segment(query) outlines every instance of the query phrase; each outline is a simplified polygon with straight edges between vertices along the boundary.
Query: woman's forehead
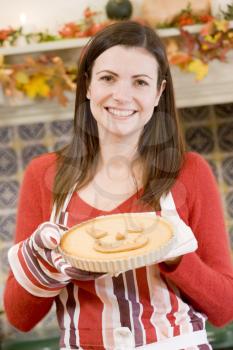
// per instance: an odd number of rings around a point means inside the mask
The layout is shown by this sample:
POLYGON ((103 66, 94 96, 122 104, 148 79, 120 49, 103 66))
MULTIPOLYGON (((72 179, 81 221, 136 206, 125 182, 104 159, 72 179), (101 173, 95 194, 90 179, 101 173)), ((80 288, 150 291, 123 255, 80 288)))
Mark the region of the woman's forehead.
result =
POLYGON ((93 67, 93 71, 96 73, 102 70, 116 70, 132 72, 137 72, 138 75, 140 71, 144 74, 148 73, 157 75, 158 68, 158 64, 156 59, 147 49, 140 47, 130 47, 118 45, 110 48, 106 50, 98 56, 94 63, 93 67))

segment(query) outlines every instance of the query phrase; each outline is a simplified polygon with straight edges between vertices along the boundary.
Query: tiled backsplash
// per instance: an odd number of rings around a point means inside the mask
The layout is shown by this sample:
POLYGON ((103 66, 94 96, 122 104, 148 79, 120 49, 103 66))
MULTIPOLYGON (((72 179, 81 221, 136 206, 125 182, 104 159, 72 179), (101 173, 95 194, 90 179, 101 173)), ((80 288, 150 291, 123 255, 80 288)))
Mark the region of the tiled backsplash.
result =
POLYGON ((197 152, 203 155, 209 163, 217 180, 222 199, 225 216, 226 225, 230 233, 231 245, 233 250, 233 103, 219 105, 180 109, 180 115, 188 148, 197 152))
MULTIPOLYGON (((12 237, 14 232, 18 193, 24 170, 27 165, 33 157, 46 152, 56 150, 67 142, 72 128, 72 120, 60 120, 58 121, 41 122, 30 124, 25 124, 14 126, 10 125, 8 126, 0 127, 0 262, 1 266, 0 279, 0 293, 2 293, 3 288, 8 269, 7 256, 7 251, 12 243, 12 237)), ((222 198, 226 221, 231 237, 231 244, 233 250, 233 103, 222 105, 197 107, 180 109, 179 112, 183 127, 188 148, 202 154, 209 162, 217 179, 222 198)), ((3 336, 11 337, 17 333, 4 321, 0 330, 3 336)), ((53 327, 53 313, 35 330, 38 332, 46 325, 46 327, 53 327)), ((2 299, 1 297, 0 306, 2 309, 2 299)))

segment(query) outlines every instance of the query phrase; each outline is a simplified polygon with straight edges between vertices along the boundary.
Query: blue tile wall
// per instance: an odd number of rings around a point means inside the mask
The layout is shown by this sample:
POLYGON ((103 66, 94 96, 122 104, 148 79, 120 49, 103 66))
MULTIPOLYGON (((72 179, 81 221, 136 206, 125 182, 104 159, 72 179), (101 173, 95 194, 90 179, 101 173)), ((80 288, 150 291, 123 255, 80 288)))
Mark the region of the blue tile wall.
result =
POLYGON ((186 140, 188 143, 191 149, 199 153, 205 154, 213 152, 214 148, 214 136, 212 130, 210 129, 206 126, 191 126, 186 129, 185 136, 186 140))
POLYGON ((221 123, 218 127, 218 138, 219 146, 222 151, 232 152, 233 150, 233 122, 224 122, 226 123, 221 123))
POLYGON ((13 132, 13 128, 11 127, 3 127, 1 128, 0 129, 0 143, 2 144, 6 144, 10 142, 13 138, 14 136, 13 132))
POLYGON ((233 186, 233 156, 229 156, 222 160, 222 169, 223 179, 227 186, 233 186))
POLYGON ((36 144, 28 145, 23 148, 22 151, 22 157, 23 167, 25 168, 32 159, 44 153, 48 152, 48 148, 44 145, 39 143, 36 144))
POLYGON ((19 181, 13 180, 2 180, 4 181, 0 181, 0 209, 9 208, 13 208, 16 206, 18 193, 19 187, 19 181))
POLYGON ((54 136, 58 136, 58 137, 66 135, 70 133, 72 129, 73 125, 73 121, 71 120, 69 121, 55 121, 51 123, 50 128, 51 131, 54 136))
POLYGON ((26 125, 22 125, 18 127, 18 134, 21 139, 26 141, 29 140, 42 140, 45 135, 46 130, 45 129, 45 125, 42 123, 38 123, 36 124, 26 125))
POLYGON ((0 150, 0 176, 5 177, 6 177, 17 174, 18 169, 17 156, 16 152, 13 148, 9 147, 1 147, 0 150))

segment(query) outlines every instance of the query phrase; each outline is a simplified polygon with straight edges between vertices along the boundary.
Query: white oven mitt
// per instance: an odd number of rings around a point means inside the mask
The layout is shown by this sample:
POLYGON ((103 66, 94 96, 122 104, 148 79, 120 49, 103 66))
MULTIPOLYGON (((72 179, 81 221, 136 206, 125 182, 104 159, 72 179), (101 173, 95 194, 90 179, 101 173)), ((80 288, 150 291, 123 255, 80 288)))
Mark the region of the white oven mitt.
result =
POLYGON ((190 253, 196 250, 198 246, 197 241, 190 227, 185 224, 183 220, 182 220, 177 216, 161 216, 165 219, 171 223, 174 228, 175 231, 176 241, 173 247, 158 263, 164 261, 178 257, 188 253, 190 253))
POLYGON ((167 260, 172 259, 185 254, 190 253, 196 250, 198 246, 197 241, 190 227, 186 225, 184 221, 179 217, 171 192, 169 192, 166 196, 164 195, 160 198, 161 212, 161 216, 165 219, 171 223, 174 228, 176 237, 176 242, 174 246, 159 262, 167 260))

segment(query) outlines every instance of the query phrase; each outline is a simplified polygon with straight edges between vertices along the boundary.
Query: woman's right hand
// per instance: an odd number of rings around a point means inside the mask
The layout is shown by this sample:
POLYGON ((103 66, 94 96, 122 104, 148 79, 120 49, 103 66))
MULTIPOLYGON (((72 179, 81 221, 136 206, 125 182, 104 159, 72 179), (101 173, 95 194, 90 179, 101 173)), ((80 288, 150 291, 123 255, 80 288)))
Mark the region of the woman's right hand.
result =
POLYGON ((32 294, 38 296, 47 297, 54 296, 60 293, 60 290, 68 284, 73 279, 81 280, 83 281, 92 280, 103 275, 103 274, 84 271, 71 266, 62 256, 56 249, 59 245, 62 233, 61 228, 57 225, 49 222, 45 222, 39 226, 35 232, 26 240, 17 244, 9 250, 8 257, 11 268, 14 275, 19 284, 32 294))

